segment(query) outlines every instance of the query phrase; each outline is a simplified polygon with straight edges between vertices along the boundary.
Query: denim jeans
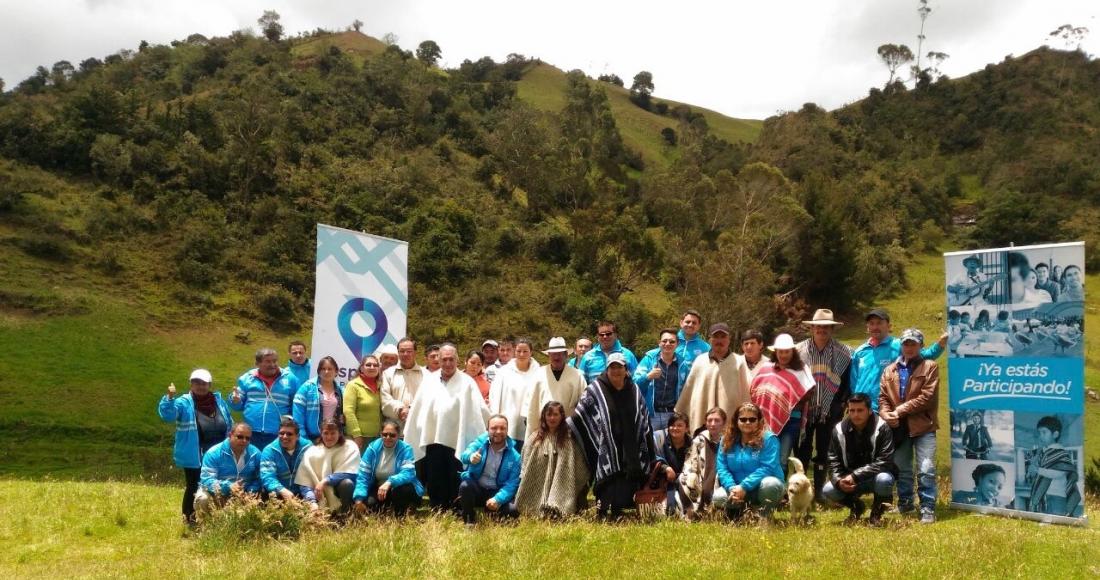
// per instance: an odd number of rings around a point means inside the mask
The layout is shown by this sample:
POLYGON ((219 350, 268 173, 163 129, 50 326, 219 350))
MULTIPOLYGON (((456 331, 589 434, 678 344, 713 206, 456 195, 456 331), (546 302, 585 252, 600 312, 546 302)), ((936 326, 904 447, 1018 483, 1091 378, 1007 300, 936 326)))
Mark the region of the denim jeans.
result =
POLYGON ((780 466, 785 475, 789 475, 788 471, 789 467, 788 461, 793 451, 799 443, 799 436, 801 432, 801 418, 796 418, 792 417, 783 428, 779 434, 780 446, 780 466))
POLYGON ((725 505, 728 516, 734 517, 742 511, 746 505, 762 507, 763 516, 770 516, 785 491, 784 484, 777 478, 768 476, 763 478, 758 487, 754 490, 746 492, 744 502, 727 501, 725 505))
POLYGON ((840 503, 847 497, 853 497, 857 498, 868 493, 872 493, 879 498, 888 498, 892 497, 895 480, 892 474, 888 473, 880 473, 873 479, 869 479, 858 483, 855 490, 850 494, 844 492, 838 487, 834 487, 831 481, 824 484, 823 495, 832 502, 840 503))
POLYGON ((937 492, 935 456, 936 448, 936 435, 934 431, 915 437, 901 437, 896 443, 894 461, 899 469, 899 477, 897 482, 898 504, 901 508, 913 507, 914 502, 914 459, 917 466, 917 490, 922 511, 934 510, 937 492))

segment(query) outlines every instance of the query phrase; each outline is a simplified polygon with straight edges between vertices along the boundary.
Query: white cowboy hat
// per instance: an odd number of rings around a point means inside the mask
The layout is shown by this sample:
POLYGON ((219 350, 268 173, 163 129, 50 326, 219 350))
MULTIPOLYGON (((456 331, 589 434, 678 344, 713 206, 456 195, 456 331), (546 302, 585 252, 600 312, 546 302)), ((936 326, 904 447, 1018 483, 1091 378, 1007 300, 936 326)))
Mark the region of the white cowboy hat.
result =
POLYGON ((803 324, 808 325, 833 326, 834 325, 843 325, 843 322, 835 321, 833 317, 833 312, 829 309, 819 309, 814 312, 813 320, 803 321, 803 324))
POLYGON ((570 351, 565 340, 563 337, 552 337, 549 342, 548 349, 543 351, 544 354, 548 354, 558 352, 566 353, 570 351))
POLYGON ((792 336, 788 334, 781 334, 775 337, 774 344, 768 347, 771 350, 787 350, 796 348, 792 336))

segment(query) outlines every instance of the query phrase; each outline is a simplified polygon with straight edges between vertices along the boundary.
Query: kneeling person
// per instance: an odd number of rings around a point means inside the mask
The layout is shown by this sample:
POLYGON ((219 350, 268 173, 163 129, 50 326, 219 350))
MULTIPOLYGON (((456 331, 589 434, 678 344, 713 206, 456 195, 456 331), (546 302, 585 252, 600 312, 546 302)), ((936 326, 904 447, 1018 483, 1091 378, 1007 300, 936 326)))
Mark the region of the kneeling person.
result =
POLYGON ((729 494, 726 506, 727 515, 732 519, 741 519, 747 506, 760 507, 764 518, 769 520, 783 493, 784 486, 782 482, 783 472, 780 466, 780 443, 778 437, 765 427, 762 410, 753 403, 743 403, 737 410, 732 421, 726 427, 716 459, 717 477, 721 486, 729 494))
POLYGON ((409 444, 400 440, 400 425, 395 419, 385 419, 380 432, 380 437, 368 445, 361 460, 354 492, 355 509, 358 514, 392 508, 395 516, 403 517, 409 508, 416 508, 421 502, 425 487, 417 480, 413 449, 409 444))
POLYGON ((261 488, 259 473, 260 451, 250 443, 252 436, 252 428, 246 423, 236 423, 226 440, 213 447, 203 456, 199 490, 195 493, 195 507, 197 512, 207 514, 215 504, 222 505, 233 493, 259 493, 261 488))
POLYGON ((823 493, 827 499, 850 508, 849 522, 858 521, 865 508, 860 496, 872 492, 875 500, 868 523, 875 525, 880 523, 887 504, 892 498, 898 470, 893 461, 894 446, 891 429, 880 417, 871 414, 870 399, 866 393, 856 393, 847 401, 847 417, 838 424, 832 434, 829 451, 829 461, 832 478, 824 487, 823 493))
POLYGON ((521 458, 508 434, 508 419, 500 414, 490 417, 488 424, 488 432, 480 436, 468 446, 461 456, 462 463, 467 467, 460 476, 462 481, 459 488, 459 499, 465 523, 472 528, 476 521, 476 508, 481 503, 489 512, 496 512, 514 518, 518 513, 513 501, 519 486, 520 478, 521 458))
POLYGON ((264 491, 284 500, 288 500, 302 496, 298 487, 292 483, 300 464, 305 450, 313 445, 308 439, 301 437, 298 424, 291 415, 281 417, 277 441, 268 444, 262 451, 260 458, 260 478, 264 491))

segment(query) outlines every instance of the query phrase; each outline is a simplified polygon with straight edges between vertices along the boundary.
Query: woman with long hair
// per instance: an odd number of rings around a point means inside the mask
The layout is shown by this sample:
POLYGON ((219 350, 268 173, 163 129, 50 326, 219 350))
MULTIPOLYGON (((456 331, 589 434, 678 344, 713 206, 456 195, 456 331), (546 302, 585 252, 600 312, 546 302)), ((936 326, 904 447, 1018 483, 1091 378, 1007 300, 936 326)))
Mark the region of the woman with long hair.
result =
POLYGON ((803 363, 790 334, 780 334, 769 348, 774 354, 772 362, 765 364, 756 375, 750 387, 750 401, 762 410, 765 426, 780 438, 780 465, 785 468, 788 459, 799 438, 803 424, 803 417, 809 398, 809 392, 816 385, 813 378, 803 363))
POLYGON ((324 356, 318 364, 316 377, 304 383, 293 399, 292 411, 294 420, 298 423, 302 436, 315 443, 320 441, 320 426, 325 421, 334 420, 343 428, 345 421, 343 410, 343 402, 344 386, 334 380, 340 367, 332 356, 324 356))
POLYGON ((491 384, 484 371, 484 356, 479 350, 471 350, 466 357, 464 372, 472 378, 476 383, 484 401, 488 406, 491 384))
POLYGON ((354 490, 359 466, 360 453, 356 444, 345 437, 340 426, 334 421, 323 422, 321 430, 321 443, 306 450, 296 473, 294 482, 299 486, 302 497, 315 508, 326 508, 339 517, 347 515, 352 507, 354 490))
POLYGON ((572 515, 584 504, 589 476, 582 450, 565 423, 565 410, 563 405, 556 401, 550 401, 543 406, 539 418, 539 427, 523 450, 520 485, 515 502, 517 510, 524 516, 560 517, 572 515))
POLYGON ((381 363, 376 355, 367 355, 362 359, 358 375, 344 388, 343 413, 347 427, 347 434, 353 438, 361 453, 373 440, 377 439, 380 431, 382 418, 380 389, 381 375, 381 363))
POLYGON ((539 381, 543 374, 537 361, 532 358, 533 349, 531 341, 525 338, 515 340, 514 358, 498 370, 490 388, 488 407, 491 413, 504 415, 508 419, 509 427, 509 436, 513 439, 517 451, 521 452, 527 429, 527 409, 533 392, 538 386, 539 381))
POLYGON ((743 403, 736 411, 733 418, 727 425, 717 454, 717 474, 720 485, 727 491, 729 497, 726 508, 729 519, 739 520, 746 512, 746 506, 759 507, 765 519, 769 519, 783 492, 783 472, 779 464, 779 442, 777 437, 765 427, 762 410, 753 403, 743 403))

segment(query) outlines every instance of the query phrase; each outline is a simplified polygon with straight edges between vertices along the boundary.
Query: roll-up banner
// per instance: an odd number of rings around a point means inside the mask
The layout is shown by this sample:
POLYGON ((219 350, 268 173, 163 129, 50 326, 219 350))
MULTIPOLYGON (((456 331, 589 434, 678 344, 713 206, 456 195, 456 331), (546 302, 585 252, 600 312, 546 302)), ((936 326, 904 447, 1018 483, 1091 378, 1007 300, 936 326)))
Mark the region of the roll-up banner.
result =
POLYGON ((950 432, 952 467, 952 507, 1061 524, 1086 524, 1084 497, 1084 243, 1072 243, 1005 248, 945 254, 949 341, 950 432))
POLYGON ((377 352, 383 344, 394 344, 406 334, 408 293, 407 276, 408 246, 406 242, 325 225, 318 223, 314 320, 311 356, 311 375, 316 376, 316 364, 324 356, 334 356, 339 366, 337 381, 344 382, 354 377, 363 356, 377 352))

